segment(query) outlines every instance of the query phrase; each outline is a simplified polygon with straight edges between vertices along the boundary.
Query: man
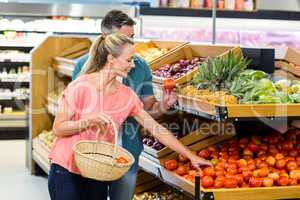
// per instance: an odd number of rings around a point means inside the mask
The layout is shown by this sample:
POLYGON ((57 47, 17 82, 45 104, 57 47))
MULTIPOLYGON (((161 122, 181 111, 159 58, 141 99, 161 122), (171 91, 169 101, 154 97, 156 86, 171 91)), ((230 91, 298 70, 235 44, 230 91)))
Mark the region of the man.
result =
MULTIPOLYGON (((153 118, 157 118, 167 111, 177 100, 176 95, 172 93, 165 94, 163 102, 157 102, 153 94, 152 77, 150 69, 147 63, 141 58, 135 55, 134 61, 135 67, 130 72, 127 79, 123 79, 123 83, 133 89, 140 98, 144 104, 144 108, 151 114, 153 118)), ((138 167, 138 163, 139 157, 143 149, 143 145, 141 140, 141 136, 138 124, 133 118, 129 118, 124 124, 122 128, 122 146, 132 153, 136 161, 127 174, 119 180, 112 182, 110 189, 110 200, 132 200, 134 192, 138 167)), ((116 32, 122 33, 132 38, 134 37, 134 28, 135 22, 126 14, 117 10, 111 10, 103 19, 101 25, 101 30, 103 34, 110 34, 116 32)), ((73 74, 73 79, 77 78, 88 58, 88 54, 80 58, 75 67, 73 74)))

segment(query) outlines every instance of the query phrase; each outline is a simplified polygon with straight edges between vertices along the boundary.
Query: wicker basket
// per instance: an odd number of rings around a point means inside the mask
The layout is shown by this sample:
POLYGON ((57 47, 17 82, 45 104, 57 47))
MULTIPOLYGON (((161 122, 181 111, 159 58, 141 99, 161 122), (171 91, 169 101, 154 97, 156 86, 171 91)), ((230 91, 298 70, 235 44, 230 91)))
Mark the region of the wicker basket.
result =
MULTIPOLYGON (((106 142, 96 141, 86 141, 88 140, 80 141, 75 144, 73 148, 75 160, 76 164, 80 171, 82 176, 84 177, 101 181, 113 181, 118 179, 122 177, 131 167, 135 160, 133 156, 125 149, 121 147, 117 146, 117 142, 118 134, 116 127, 113 121, 109 118, 113 127, 115 135, 115 144, 110 143, 106 142), (120 157, 121 156, 123 157, 129 162, 125 164, 120 164, 116 163, 116 158, 120 157)), ((99 134, 97 133, 97 139, 99 134)))

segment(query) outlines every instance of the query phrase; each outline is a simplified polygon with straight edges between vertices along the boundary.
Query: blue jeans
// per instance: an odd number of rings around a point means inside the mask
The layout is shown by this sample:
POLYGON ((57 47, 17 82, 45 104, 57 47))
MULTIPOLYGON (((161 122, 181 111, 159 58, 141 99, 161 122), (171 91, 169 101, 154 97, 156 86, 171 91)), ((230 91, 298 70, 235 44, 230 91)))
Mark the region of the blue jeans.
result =
POLYGON ((66 169, 56 164, 52 164, 50 170, 48 180, 48 187, 51 200, 107 200, 109 182, 103 182, 97 181, 90 179, 85 178, 79 175, 71 173, 66 169))
POLYGON ((134 193, 136 184, 137 173, 138 169, 138 161, 135 161, 135 162, 127 173, 120 179, 112 182, 110 186, 109 192, 110 196, 110 200, 132 200, 133 198, 134 193))

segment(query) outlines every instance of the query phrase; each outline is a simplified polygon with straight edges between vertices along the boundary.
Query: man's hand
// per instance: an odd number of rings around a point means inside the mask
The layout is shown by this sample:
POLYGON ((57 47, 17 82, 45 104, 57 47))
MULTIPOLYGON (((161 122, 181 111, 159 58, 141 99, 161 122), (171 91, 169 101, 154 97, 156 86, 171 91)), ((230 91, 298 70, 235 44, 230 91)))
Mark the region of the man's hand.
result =
POLYGON ((176 89, 172 90, 163 90, 163 101, 164 109, 166 110, 170 109, 170 107, 174 105, 177 101, 178 97, 177 96, 176 89))

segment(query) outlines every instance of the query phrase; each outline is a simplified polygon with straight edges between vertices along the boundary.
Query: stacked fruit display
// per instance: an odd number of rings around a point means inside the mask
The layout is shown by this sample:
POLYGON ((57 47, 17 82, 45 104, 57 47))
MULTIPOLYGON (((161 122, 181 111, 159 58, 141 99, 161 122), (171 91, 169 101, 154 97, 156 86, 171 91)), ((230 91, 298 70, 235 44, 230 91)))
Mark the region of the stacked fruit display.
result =
POLYGON ((51 148, 53 144, 55 137, 52 132, 53 131, 49 131, 43 130, 45 131, 41 131, 43 132, 38 135, 40 136, 38 136, 41 141, 49 148, 51 148))
POLYGON ((148 48, 144 50, 141 50, 135 53, 145 59, 148 62, 150 62, 159 57, 168 52, 168 49, 164 48, 160 49, 159 48, 151 47, 152 48, 148 48))
POLYGON ((192 58, 194 59, 190 60, 183 59, 176 63, 170 64, 166 64, 163 66, 154 71, 153 70, 153 75, 156 76, 163 78, 171 78, 175 80, 180 78, 187 74, 189 72, 193 70, 197 69, 198 65, 202 63, 205 59, 203 58, 192 58))
POLYGON ((236 104, 238 103, 238 99, 235 96, 231 95, 227 92, 223 91, 219 91, 213 92, 207 89, 197 89, 193 86, 185 86, 180 92, 180 94, 187 96, 193 97, 203 101, 205 101, 209 103, 221 105, 236 104))
POLYGON ((196 175, 201 176, 201 185, 205 188, 217 188, 260 187, 283 186, 300 185, 300 132, 296 130, 289 130, 286 134, 282 135, 278 133, 273 133, 266 136, 257 136, 236 138, 219 145, 211 146, 196 153, 201 157, 210 160, 214 167, 205 167, 200 170, 196 170, 186 158, 179 156, 177 160, 169 160, 164 163, 165 168, 174 172, 183 177, 187 180, 193 182, 196 175))
POLYGON ((270 79, 268 75, 262 71, 254 70, 246 70, 249 61, 240 55, 236 55, 230 53, 225 56, 209 59, 198 67, 198 71, 193 80, 192 84, 181 89, 180 94, 195 98, 215 104, 221 104, 221 105, 242 103, 243 104, 273 104, 300 103, 300 81, 281 80, 274 82, 270 79))

